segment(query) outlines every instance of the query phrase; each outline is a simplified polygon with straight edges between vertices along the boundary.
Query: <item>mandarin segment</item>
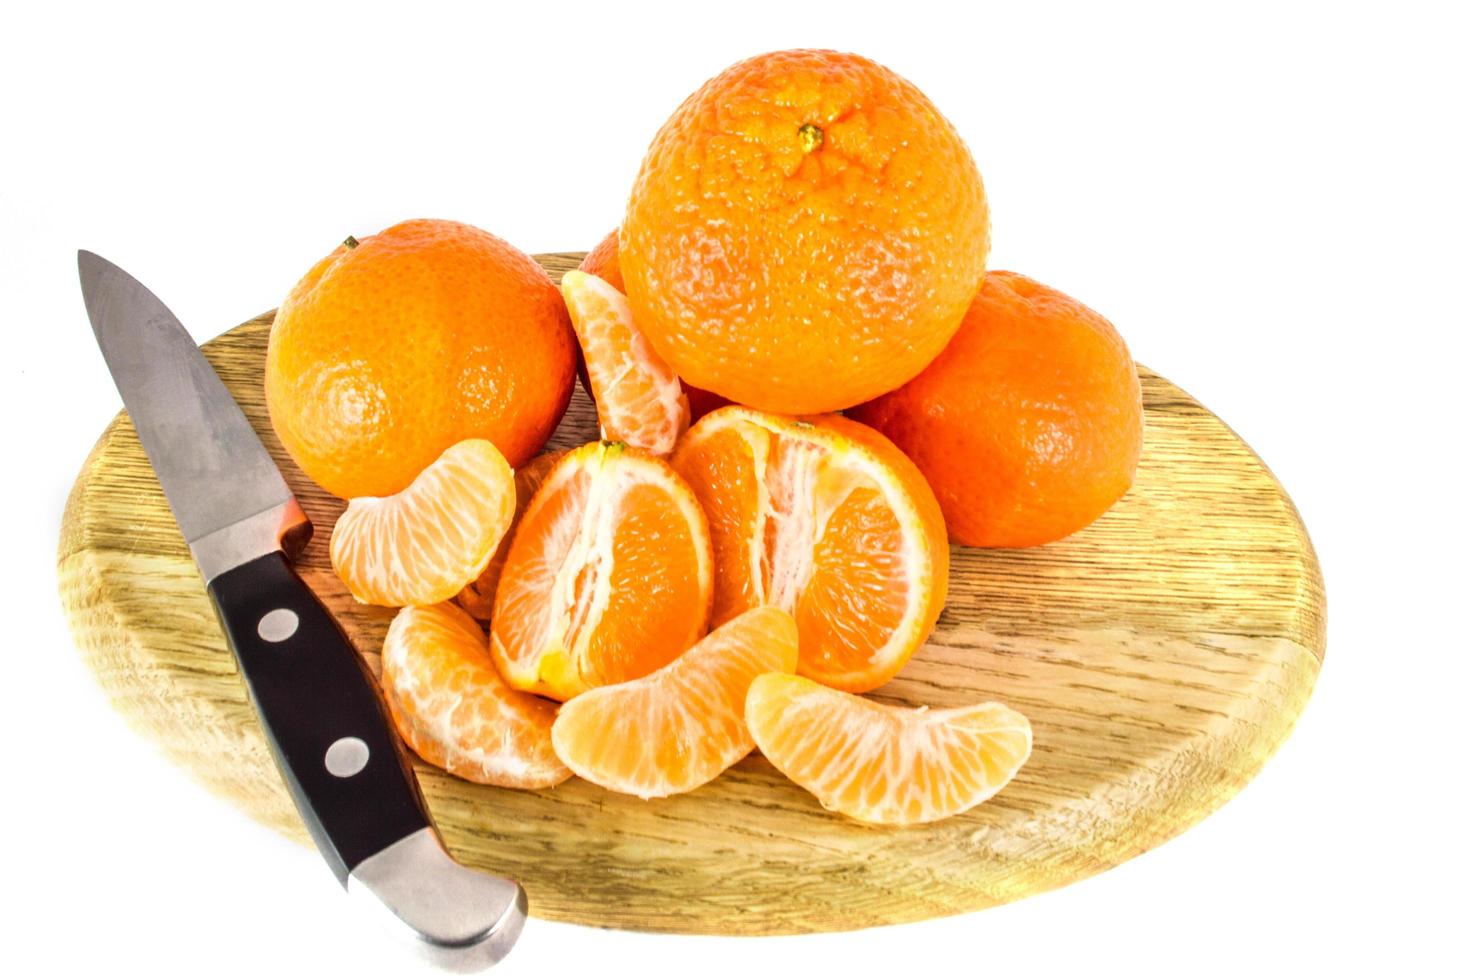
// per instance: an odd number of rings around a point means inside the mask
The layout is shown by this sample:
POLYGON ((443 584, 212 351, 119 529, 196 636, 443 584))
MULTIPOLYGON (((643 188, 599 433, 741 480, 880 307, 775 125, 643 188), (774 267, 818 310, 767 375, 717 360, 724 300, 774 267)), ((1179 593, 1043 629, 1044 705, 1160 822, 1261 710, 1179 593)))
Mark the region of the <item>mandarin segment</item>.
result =
POLYGON ((653 349, 635 325, 626 299, 619 290, 596 276, 576 270, 566 272, 560 285, 583 353, 591 393, 597 408, 602 436, 663 457, 669 454, 689 423, 689 408, 678 377, 653 349))
POLYGON ((988 800, 1012 780, 1032 751, 1032 729, 1026 717, 997 702, 943 709, 888 706, 780 672, 756 677, 748 691, 744 717, 760 751, 777 769, 813 794, 825 808, 867 823, 893 825, 925 823, 955 815, 988 800))
POLYGON ((515 471, 514 478, 516 501, 511 528, 503 536, 492 558, 478 576, 457 594, 455 601, 473 617, 482 621, 489 621, 493 614, 496 585, 513 537, 512 532, 534 494, 563 452, 555 450, 543 453, 515 471))
POLYGON ((1142 448, 1143 410, 1138 372, 1124 341, 1104 317, 1070 297, 1014 272, 990 271, 949 347, 921 374, 897 390, 852 410, 851 415, 885 433, 917 463, 936 493, 952 537, 962 544, 986 547, 1027 547, 1062 538, 1092 523, 1130 488, 1142 448))
POLYGON ((558 708, 543 699, 511 689, 501 678, 488 655, 485 634, 465 612, 450 603, 433 606, 404 608, 392 620, 383 646, 381 684, 395 725, 410 748, 426 761, 470 781, 514 788, 546 788, 566 780, 572 774, 555 754, 550 733, 558 708))
POLYGON ((920 91, 890 70, 857 55, 800 49, 766 54, 736 64, 703 85, 678 108, 652 141, 633 188, 620 232, 619 263, 636 322, 663 358, 688 382, 742 404, 790 414, 836 410, 879 396, 913 377, 946 346, 982 279, 989 246, 989 213, 981 177, 968 149, 950 123, 920 91))
POLYGON ((522 465, 542 448, 567 407, 573 384, 576 344, 563 300, 546 272, 526 254, 483 230, 451 221, 415 220, 341 247, 317 264, 293 289, 278 309, 268 343, 264 385, 272 426, 298 466, 321 487, 340 497, 384 496, 399 492, 448 447, 468 437, 491 440, 514 466, 522 465))
MULTIPOLYGON (((611 232, 586 254, 579 266, 580 271, 599 277, 623 294, 627 291, 619 262, 619 235, 617 229, 611 232)), ((689 421, 693 422, 729 402, 717 394, 694 386, 682 377, 680 383, 688 405, 689 421)), ((586 372, 579 373, 587 391, 590 387, 586 372)))
POLYGON ((796 666, 798 637, 793 618, 772 606, 750 610, 712 632, 673 662, 642 678, 587 691, 563 705, 552 731, 553 745, 560 759, 577 775, 605 788, 647 799, 686 792, 709 782, 750 752, 755 744, 744 720, 746 694, 754 677, 771 672, 792 672, 796 666))
POLYGON ((496 447, 487 440, 469 439, 451 446, 402 492, 388 497, 368 497, 351 499, 333 529, 329 550, 333 569, 358 602, 386 606, 431 605, 452 598, 488 564, 512 522, 517 502, 513 471, 496 447))
POLYGON ((733 406, 713 412, 690 430, 678 446, 671 465, 691 484, 709 519, 716 570, 713 622, 719 624, 756 605, 773 604, 795 616, 800 634, 799 673, 848 691, 868 691, 892 678, 922 644, 940 614, 947 591, 949 556, 941 511, 917 468, 879 433, 837 415, 796 419, 733 406))
POLYGON ((592 687, 641 677, 675 659, 706 632, 712 602, 712 552, 706 517, 690 488, 664 461, 617 443, 592 443, 567 453, 555 466, 533 498, 516 531, 496 590, 491 649, 501 672, 514 687, 564 700, 592 687))

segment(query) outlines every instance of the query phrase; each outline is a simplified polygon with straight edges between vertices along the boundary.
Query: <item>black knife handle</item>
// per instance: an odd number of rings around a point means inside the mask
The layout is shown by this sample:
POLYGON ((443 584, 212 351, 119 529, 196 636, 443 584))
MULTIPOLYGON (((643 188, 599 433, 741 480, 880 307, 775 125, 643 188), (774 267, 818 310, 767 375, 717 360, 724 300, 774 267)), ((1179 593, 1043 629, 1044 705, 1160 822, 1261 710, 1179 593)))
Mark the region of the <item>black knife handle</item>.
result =
POLYGON ((291 566, 283 553, 273 552, 218 575, 207 587, 280 769, 309 832, 342 884, 358 863, 431 824, 403 746, 395 734, 377 684, 340 626, 291 566))

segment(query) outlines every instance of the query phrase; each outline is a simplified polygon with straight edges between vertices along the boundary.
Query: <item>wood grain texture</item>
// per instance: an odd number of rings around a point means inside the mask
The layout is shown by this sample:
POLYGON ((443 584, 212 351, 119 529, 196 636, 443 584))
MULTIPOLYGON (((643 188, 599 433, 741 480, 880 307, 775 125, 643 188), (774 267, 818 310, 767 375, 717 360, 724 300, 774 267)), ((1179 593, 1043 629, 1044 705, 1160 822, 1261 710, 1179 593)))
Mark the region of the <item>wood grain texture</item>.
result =
MULTIPOLYGON (((997 698, 1024 712, 1035 726, 1035 752, 1016 780, 991 802, 949 821, 901 830, 872 829, 829 813, 755 754, 713 783, 685 796, 645 803, 574 779, 551 791, 528 792, 476 786, 420 764, 417 771, 440 829, 458 859, 523 881, 535 916, 603 926, 672 932, 770 934, 850 929, 976 910, 1059 886, 1118 864, 1192 826, 1240 789, 1287 735, 1311 692, 1325 644, 1324 597, 1318 563, 1295 508, 1274 477, 1226 425, 1166 380, 1143 368, 1146 446, 1134 490, 1096 524, 1065 541, 1020 552, 953 548, 949 602, 931 641, 878 697, 892 702, 944 706, 997 698)), ((273 764, 197 574, 127 417, 119 414, 87 458, 68 503, 59 548, 60 591, 78 646, 118 711, 192 776, 260 821, 305 843, 306 836, 273 764)), ((326 540, 342 504, 315 487, 291 464, 267 424, 261 382, 270 313, 207 343, 204 350, 265 441, 319 530, 299 566, 374 667, 391 611, 358 606, 330 571, 326 540)), ((594 437, 593 409, 580 391, 554 442, 569 447, 594 437)), ((539 257, 555 277, 579 260, 571 253, 539 257)))

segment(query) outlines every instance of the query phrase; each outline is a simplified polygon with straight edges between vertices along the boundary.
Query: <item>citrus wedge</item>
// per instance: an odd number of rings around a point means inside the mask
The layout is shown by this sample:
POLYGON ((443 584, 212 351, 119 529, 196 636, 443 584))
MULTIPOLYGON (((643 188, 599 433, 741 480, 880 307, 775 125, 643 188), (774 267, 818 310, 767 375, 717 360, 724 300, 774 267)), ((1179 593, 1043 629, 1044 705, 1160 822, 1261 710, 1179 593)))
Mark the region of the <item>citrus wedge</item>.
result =
POLYGON ((797 630, 791 616, 773 607, 760 607, 743 614, 714 631, 669 664, 645 677, 588 691, 564 704, 553 727, 553 746, 559 757, 575 774, 602 787, 646 799, 686 792, 708 782, 749 753, 755 745, 743 719, 747 688, 757 675, 775 671, 792 673, 797 657, 797 630))
POLYGON ((679 378, 654 350, 635 325, 628 302, 618 289, 596 276, 575 269, 564 274, 561 287, 583 354, 591 393, 596 404, 603 438, 622 442, 662 457, 669 454, 690 420, 689 406, 679 378))
POLYGON ((781 772, 817 797, 823 806, 865 823, 900 825, 930 822, 960 813, 992 797, 1013 778, 1032 751, 1032 728, 1025 717, 998 702, 933 710, 883 705, 788 674, 771 673, 756 677, 748 692, 745 708, 746 722, 764 756, 781 772))
MULTIPOLYGON (((478 576, 458 593, 455 601, 477 620, 489 621, 493 615, 495 590, 513 536, 510 529, 503 536, 492 558, 478 576)), ((532 497, 556 462, 563 455, 562 451, 547 451, 515 470, 514 481, 516 501, 511 527, 515 528, 532 497)))
POLYGON ((671 662, 704 635, 709 621, 712 595, 712 557, 706 519, 691 489, 664 461, 617 443, 592 443, 569 452, 552 469, 530 503, 515 533, 495 595, 491 651, 501 672, 514 687, 564 700, 592 687, 639 678, 671 662))
POLYGON ((871 690, 893 677, 922 644, 939 616, 946 594, 949 556, 945 528, 938 504, 917 468, 876 431, 833 414, 798 420, 731 405, 712 412, 691 428, 678 445, 671 463, 693 488, 710 521, 716 570, 713 621, 717 625, 756 605, 773 604, 794 615, 800 635, 799 673, 845 691, 871 690))
POLYGON ((454 444, 417 476, 407 489, 391 496, 353 498, 333 528, 329 553, 335 571, 357 601, 384 606, 430 605, 452 598, 487 565, 512 522, 516 500, 513 471, 501 453, 486 439, 470 439, 454 444))
POLYGON ((571 772, 556 758, 550 732, 558 707, 540 698, 511 689, 498 674, 488 654, 485 635, 468 614, 449 602, 430 607, 411 607, 401 610, 391 623, 383 646, 381 682, 395 725, 408 745, 426 761, 473 782, 520 788, 550 787, 567 779, 571 772))

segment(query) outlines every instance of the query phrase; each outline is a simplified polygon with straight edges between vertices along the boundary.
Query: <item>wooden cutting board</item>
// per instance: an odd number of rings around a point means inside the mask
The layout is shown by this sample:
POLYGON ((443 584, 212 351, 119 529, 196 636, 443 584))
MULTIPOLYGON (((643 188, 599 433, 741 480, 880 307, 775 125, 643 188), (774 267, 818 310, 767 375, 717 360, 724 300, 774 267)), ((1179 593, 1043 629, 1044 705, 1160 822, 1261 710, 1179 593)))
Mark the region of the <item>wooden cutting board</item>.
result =
MULTIPOLYGON (((1014 782, 987 804, 952 819, 914 828, 878 830, 827 812, 756 754, 693 794, 645 802, 574 779, 551 791, 530 792, 475 786, 422 764, 416 768, 438 826, 458 859, 522 881, 534 916, 601 926, 689 933, 772 934, 841 930, 977 910, 1056 887, 1117 865, 1194 825, 1244 786, 1287 735, 1310 694, 1325 647, 1325 609, 1320 569, 1296 508, 1264 464, 1227 426, 1172 383, 1142 368, 1146 445, 1134 489, 1097 523, 1066 540, 1026 551, 953 548, 949 599, 934 636, 878 699, 940 707, 998 698, 1026 714, 1035 726, 1034 754, 1014 782)), ((58 560, 61 595, 77 644, 118 711, 193 777, 258 820, 302 842, 308 839, 275 769, 194 566, 126 415, 118 415, 86 460, 65 510, 58 560)), ((275 457, 318 530, 299 567, 374 667, 392 611, 356 605, 329 569, 327 535, 342 507, 295 469, 269 427, 261 387, 270 313, 205 344, 205 351, 275 457)), ((569 447, 595 438, 595 413, 580 389, 553 443, 569 447)), ((556 278, 581 258, 571 253, 538 257, 556 278)))

